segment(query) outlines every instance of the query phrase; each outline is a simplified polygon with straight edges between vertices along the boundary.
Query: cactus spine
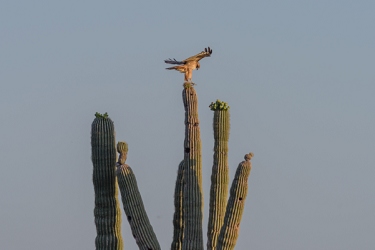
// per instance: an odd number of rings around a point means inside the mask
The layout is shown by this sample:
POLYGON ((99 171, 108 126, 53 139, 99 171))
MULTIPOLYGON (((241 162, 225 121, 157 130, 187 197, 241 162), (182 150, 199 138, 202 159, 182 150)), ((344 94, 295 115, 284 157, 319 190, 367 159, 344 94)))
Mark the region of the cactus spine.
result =
POLYGON ((117 171, 118 183, 120 188, 123 205, 126 216, 131 227, 132 233, 140 250, 160 250, 160 246, 157 239, 153 229, 151 225, 146 212, 144 206, 137 184, 135 176, 131 168, 127 165, 125 163, 127 157, 128 145, 124 142, 118 142, 117 147, 118 153, 120 154, 119 159, 117 163, 117 171))
POLYGON ((182 94, 185 111, 185 130, 184 153, 184 179, 185 183, 184 190, 184 201, 183 199, 184 208, 183 219, 185 224, 183 236, 183 250, 199 250, 203 249, 203 234, 202 230, 203 210, 202 174, 201 151, 200 129, 199 125, 198 108, 198 101, 196 92, 192 84, 186 83, 182 94))
POLYGON ((222 226, 224 221, 225 212, 227 204, 229 176, 228 157, 228 145, 230 125, 230 121, 229 106, 225 103, 217 99, 216 103, 211 103, 210 107, 214 112, 213 124, 214 134, 214 149, 213 164, 211 178, 210 200, 209 209, 209 215, 207 237, 207 250, 216 249, 217 241, 222 226))
POLYGON ((184 173, 184 161, 181 161, 178 168, 176 183, 175 188, 174 198, 174 202, 175 210, 173 220, 174 229, 173 236, 173 241, 171 245, 171 250, 182 250, 182 246, 184 225, 183 215, 184 216, 183 212, 184 212, 183 206, 184 192, 184 181, 183 177, 184 173))
POLYGON ((91 141, 92 151, 93 173, 93 181, 95 193, 95 207, 94 212, 97 235, 95 240, 96 250, 123 250, 123 242, 121 234, 121 214, 118 202, 118 189, 116 183, 115 167, 116 161, 115 136, 114 124, 107 114, 101 115, 97 113, 91 127, 91 141))
POLYGON ((245 161, 241 162, 237 168, 230 192, 230 197, 228 202, 225 216, 224 223, 219 236, 217 250, 229 250, 234 249, 239 233, 240 226, 240 222, 242 217, 243 212, 248 189, 248 178, 250 174, 251 168, 251 164, 250 160, 253 156, 253 152, 245 155, 245 161))

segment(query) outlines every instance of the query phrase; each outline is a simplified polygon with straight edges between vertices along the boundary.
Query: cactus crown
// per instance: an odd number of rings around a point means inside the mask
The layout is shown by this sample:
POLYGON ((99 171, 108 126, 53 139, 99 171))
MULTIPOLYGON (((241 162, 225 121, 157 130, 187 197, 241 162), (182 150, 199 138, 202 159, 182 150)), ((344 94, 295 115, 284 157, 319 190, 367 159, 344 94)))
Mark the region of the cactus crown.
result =
POLYGON ((124 165, 127 159, 128 148, 128 144, 125 142, 118 142, 117 145, 117 152, 119 153, 118 164, 123 165, 124 165))
POLYGON ((128 151, 128 144, 125 142, 118 142, 117 145, 117 152, 120 153, 127 153, 128 151))
POLYGON ((108 113, 107 112, 103 114, 102 114, 98 112, 96 112, 95 115, 96 119, 97 118, 107 119, 108 117, 108 113))
POLYGON ((230 107, 229 107, 228 103, 225 102, 218 99, 217 98, 216 102, 211 102, 211 104, 209 106, 210 109, 214 111, 217 110, 229 110, 230 107))
POLYGON ((251 160, 251 158, 255 155, 251 152, 247 154, 244 156, 245 161, 246 160, 247 161, 251 160))
POLYGON ((183 86, 185 90, 186 89, 193 87, 195 84, 188 82, 184 82, 183 86))

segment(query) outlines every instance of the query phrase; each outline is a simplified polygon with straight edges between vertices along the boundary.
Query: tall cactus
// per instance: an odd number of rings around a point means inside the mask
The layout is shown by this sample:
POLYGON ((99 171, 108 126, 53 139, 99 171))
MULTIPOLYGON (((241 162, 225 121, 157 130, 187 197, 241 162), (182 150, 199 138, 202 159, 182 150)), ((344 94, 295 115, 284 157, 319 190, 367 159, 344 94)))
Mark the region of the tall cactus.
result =
POLYGON ((132 233, 140 250, 160 250, 160 246, 157 239, 146 212, 144 206, 138 187, 135 176, 131 168, 125 163, 127 157, 128 145, 124 142, 118 142, 117 147, 118 153, 120 154, 118 163, 117 164, 117 171, 118 183, 120 188, 123 205, 126 216, 131 227, 132 233))
POLYGON ((199 250, 203 249, 203 234, 202 230, 203 210, 202 174, 201 149, 200 129, 199 125, 198 106, 198 100, 196 92, 193 86, 189 83, 185 83, 183 93, 182 93, 185 112, 185 130, 184 153, 184 179, 185 183, 184 190, 184 213, 183 218, 185 224, 184 229, 183 246, 182 250, 199 250))
POLYGON ((231 250, 235 247, 239 233, 240 225, 241 220, 247 194, 248 190, 248 178, 250 174, 251 168, 251 163, 250 161, 253 156, 253 152, 245 155, 245 161, 241 162, 237 168, 230 192, 230 197, 227 205, 224 223, 219 236, 217 250, 231 250))
POLYGON ((92 151, 93 173, 93 180, 95 195, 95 205, 94 212, 97 235, 95 240, 96 250, 123 250, 123 242, 121 234, 121 214, 118 202, 118 190, 116 182, 115 168, 116 162, 115 135, 114 124, 107 114, 102 115, 97 113, 91 127, 91 143, 92 151))
POLYGON ((214 149, 213 164, 211 178, 210 200, 209 209, 209 214, 207 236, 207 249, 212 250, 216 249, 217 241, 224 219, 228 195, 229 172, 228 161, 228 145, 230 125, 230 121, 229 106, 224 102, 217 100, 216 102, 212 102, 209 107, 214 111, 213 125, 214 133, 214 149))

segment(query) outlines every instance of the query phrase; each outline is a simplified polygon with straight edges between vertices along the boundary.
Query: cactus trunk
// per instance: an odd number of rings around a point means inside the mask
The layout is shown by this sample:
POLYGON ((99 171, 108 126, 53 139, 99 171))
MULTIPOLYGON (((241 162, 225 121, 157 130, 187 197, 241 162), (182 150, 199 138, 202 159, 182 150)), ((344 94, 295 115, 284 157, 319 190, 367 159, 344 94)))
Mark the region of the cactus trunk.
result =
POLYGON ((183 215, 184 209, 183 203, 184 195, 184 181, 183 177, 184 173, 184 161, 180 161, 182 162, 179 164, 177 176, 175 188, 174 199, 175 213, 174 211, 173 224, 174 228, 173 235, 173 241, 171 245, 171 250, 181 250, 182 248, 183 235, 184 225, 183 215))
POLYGON ((129 223, 131 227, 132 233, 140 250, 160 250, 160 246, 157 239, 146 212, 144 206, 141 195, 139 191, 135 176, 132 170, 125 162, 127 154, 127 144, 123 142, 119 142, 117 148, 120 154, 119 161, 117 164, 117 173, 118 183, 120 188, 123 205, 126 216, 129 223))
POLYGON ((224 221, 225 212, 227 204, 228 194, 229 171, 228 164, 228 145, 230 125, 229 114, 229 110, 224 110, 216 109, 214 112, 213 124, 215 145, 214 143, 214 149, 213 164, 211 178, 210 200, 209 209, 209 215, 207 237, 207 249, 212 250, 216 249, 217 241, 222 226, 224 221))
POLYGON ((253 155, 252 153, 245 155, 245 161, 241 162, 237 168, 230 192, 230 197, 228 201, 224 222, 223 226, 219 235, 217 249, 220 250, 231 250, 235 247, 239 233, 240 228, 240 224, 247 194, 248 188, 248 178, 250 174, 251 168, 251 164, 250 160, 253 155))
POLYGON ((93 164, 93 181, 95 193, 95 207, 94 212, 97 235, 95 240, 96 250, 123 250, 123 242, 121 234, 121 211, 118 202, 118 188, 116 182, 115 168, 116 160, 115 137, 115 132, 113 123, 111 119, 102 117, 98 117, 93 120, 91 131, 92 160, 93 164))
POLYGON ((203 250, 203 234, 202 230, 203 210, 202 174, 200 130, 198 112, 198 101, 196 92, 193 86, 186 84, 183 93, 183 99, 185 111, 185 130, 184 153, 184 179, 185 183, 184 190, 184 213, 183 218, 185 224, 183 238, 183 249, 186 250, 203 250))

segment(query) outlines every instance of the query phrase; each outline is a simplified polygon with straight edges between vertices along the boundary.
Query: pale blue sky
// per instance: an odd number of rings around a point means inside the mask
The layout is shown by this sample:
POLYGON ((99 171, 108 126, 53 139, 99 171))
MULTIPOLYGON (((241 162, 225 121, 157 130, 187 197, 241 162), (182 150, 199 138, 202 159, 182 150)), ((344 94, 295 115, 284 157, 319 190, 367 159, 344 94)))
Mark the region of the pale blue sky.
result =
MULTIPOLYGON (((213 49, 212 57, 201 60, 201 69, 193 74, 199 99, 203 155, 203 178, 205 190, 205 233, 206 226, 213 142, 212 114, 207 105, 219 98, 231 105, 231 131, 229 159, 232 178, 237 165, 249 151, 254 152, 253 167, 249 182, 249 191, 236 249, 273 250, 325 249, 330 250, 374 249, 375 243, 375 156, 375 98, 375 26, 375 1, 230 1, 210 3, 195 1, 128 2, 124 1, 3 1, 0 6, 0 109, 2 117, 0 135, 0 249, 12 250, 29 249, 94 249, 95 229, 93 212, 94 202, 90 140, 90 130, 95 112, 107 112, 114 121, 118 140, 129 142, 128 163, 135 172, 148 214, 163 249, 169 249, 172 237, 173 192, 178 164, 183 157, 184 115, 181 93, 184 75, 166 70, 163 60, 169 58, 184 59, 209 46, 213 49)), ((126 249, 137 249, 127 222, 123 220, 122 230, 126 249)))

